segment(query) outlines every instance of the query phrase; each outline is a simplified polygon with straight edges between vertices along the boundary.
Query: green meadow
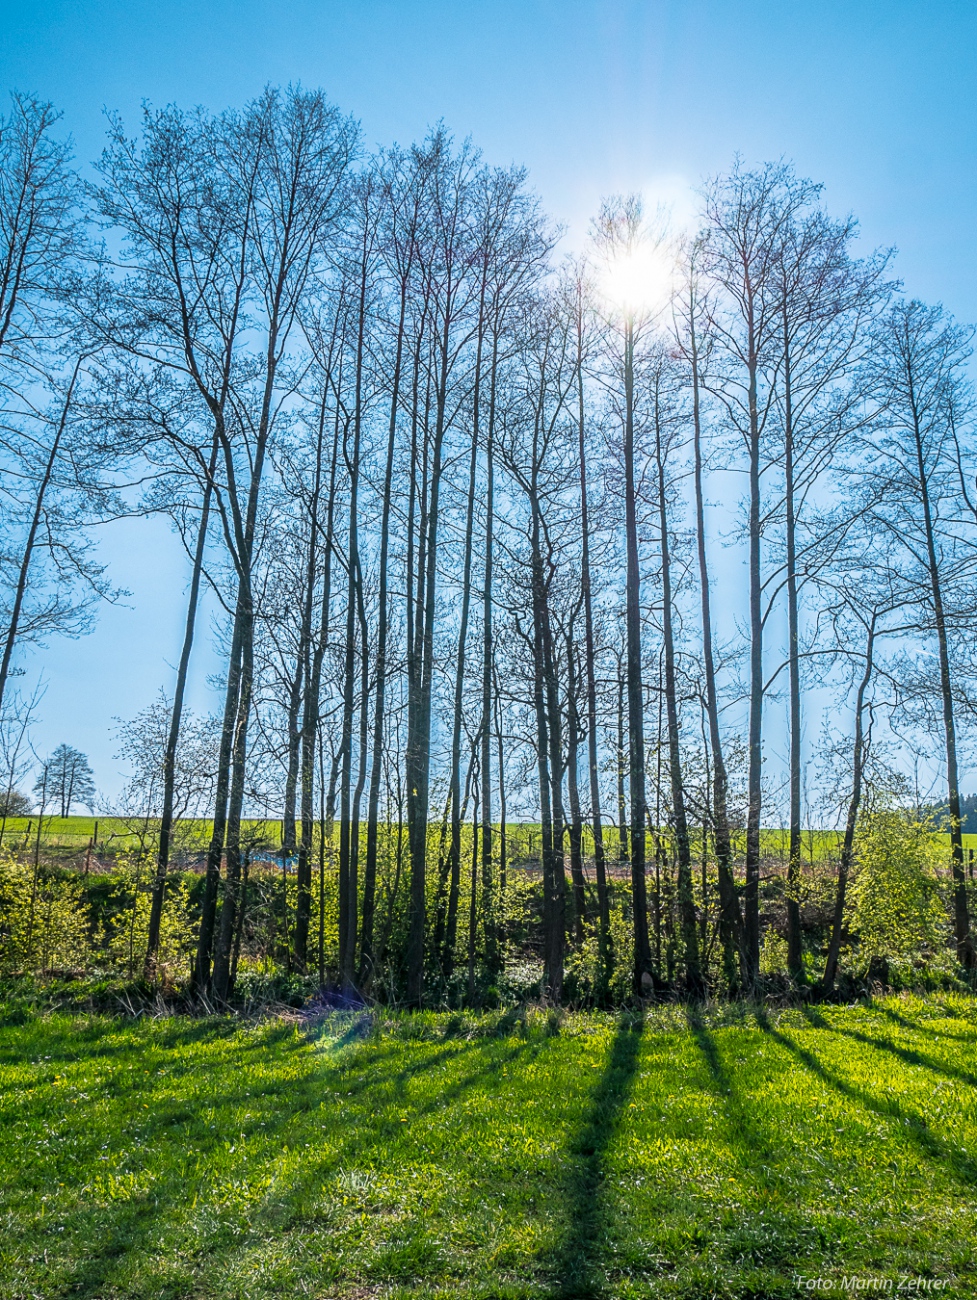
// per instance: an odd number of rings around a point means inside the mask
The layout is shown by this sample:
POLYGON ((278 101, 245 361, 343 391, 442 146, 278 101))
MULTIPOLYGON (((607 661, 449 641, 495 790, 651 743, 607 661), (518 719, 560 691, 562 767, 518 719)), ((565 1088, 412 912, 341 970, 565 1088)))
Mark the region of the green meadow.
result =
POLYGON ((882 1288, 963 1297, 977 1294, 977 1002, 964 996, 886 998, 857 1006, 792 1009, 652 1007, 643 1017, 525 1010, 486 1014, 327 1012, 249 1024, 230 1018, 122 1019, 43 1013, 12 992, 0 1030, 0 1294, 8 1300, 159 1298, 362 1297, 780 1297, 882 1288))
MULTIPOLYGON (((154 843, 156 820, 145 822, 138 818, 78 816, 65 817, 44 816, 41 828, 41 843, 44 848, 75 849, 82 853, 94 838, 96 850, 111 854, 138 847, 141 842, 154 843)), ((802 833, 802 850, 805 861, 815 864, 837 856, 840 846, 841 833, 831 830, 807 830, 802 833)), ((243 841, 274 852, 281 844, 281 821, 250 819, 243 823, 243 841)), ((12 817, 5 820, 2 842, 12 847, 32 846, 38 830, 37 817, 12 817)), ((508 823, 507 828, 513 853, 539 854, 540 826, 532 823, 508 823)), ((207 818, 180 822, 178 842, 193 849, 206 850, 213 825, 207 818)), ((786 859, 788 838, 785 830, 767 828, 761 832, 762 849, 766 855, 786 859)), ((616 829, 609 824, 605 829, 606 842, 611 851, 616 843, 616 829)), ((964 834, 964 848, 977 851, 977 835, 964 834)), ((584 826, 584 852, 592 851, 589 828, 584 826)), ((740 852, 745 848, 745 836, 740 836, 743 843, 737 846, 740 852)))

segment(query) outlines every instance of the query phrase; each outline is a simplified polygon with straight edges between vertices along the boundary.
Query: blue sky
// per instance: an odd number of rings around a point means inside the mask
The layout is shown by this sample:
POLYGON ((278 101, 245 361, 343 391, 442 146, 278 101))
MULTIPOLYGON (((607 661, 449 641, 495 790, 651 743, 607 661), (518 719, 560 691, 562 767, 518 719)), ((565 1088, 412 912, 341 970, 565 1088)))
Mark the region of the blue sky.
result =
MULTIPOLYGON (((602 194, 630 190, 678 196, 740 152, 749 163, 784 156, 825 185, 830 208, 859 216, 866 243, 898 246, 897 269, 912 294, 943 302, 964 321, 977 319, 977 4, 947 0, 549 0, 440 2, 381 0, 45 0, 45 4, 0 0, 0 86, 37 92, 62 107, 80 162, 98 156, 105 108, 117 109, 135 126, 140 103, 240 104, 269 82, 318 85, 362 123, 366 143, 408 142, 441 118, 459 135, 470 134, 493 163, 524 162, 547 208, 578 243, 602 194)), ((100 787, 111 794, 121 784, 110 729, 112 716, 130 717, 171 680, 183 613, 184 558, 162 522, 135 521, 116 526, 103 545, 114 579, 134 593, 126 605, 104 611, 95 634, 76 642, 55 642, 32 657, 29 668, 49 681, 36 741, 43 752, 64 740, 90 753, 100 787)), ((216 662, 199 655, 191 694, 198 709, 214 706, 207 679, 216 662)))

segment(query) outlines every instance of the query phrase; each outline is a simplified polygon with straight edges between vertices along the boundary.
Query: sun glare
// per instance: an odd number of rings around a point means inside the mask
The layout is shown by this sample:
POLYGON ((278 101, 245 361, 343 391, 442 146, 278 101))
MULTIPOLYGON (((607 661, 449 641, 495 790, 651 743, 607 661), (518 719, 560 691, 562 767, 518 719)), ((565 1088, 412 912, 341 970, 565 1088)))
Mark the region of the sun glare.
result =
POLYGON ((639 245, 629 251, 608 258, 600 278, 601 292, 612 306, 626 315, 655 315, 667 305, 673 288, 674 274, 673 260, 666 249, 649 243, 639 245))

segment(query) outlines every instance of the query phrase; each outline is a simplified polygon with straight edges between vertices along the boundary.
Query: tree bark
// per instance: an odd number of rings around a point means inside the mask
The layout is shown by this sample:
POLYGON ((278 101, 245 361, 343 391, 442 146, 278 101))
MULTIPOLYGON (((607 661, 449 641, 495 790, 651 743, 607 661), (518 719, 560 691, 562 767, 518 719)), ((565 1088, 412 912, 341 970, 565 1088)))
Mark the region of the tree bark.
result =
POLYGON ((634 992, 637 997, 646 996, 653 982, 648 925, 646 876, 646 810, 640 580, 637 524, 634 438, 634 322, 629 317, 625 329, 625 516, 627 565, 626 590, 628 732, 629 786, 631 825, 631 875, 634 937, 634 992))
POLYGON ((150 913, 144 969, 147 976, 152 974, 157 957, 174 818, 176 762, 187 678, 194 635, 215 470, 219 446, 215 436, 201 506, 201 513, 194 555, 183 642, 178 669, 163 765, 163 796, 156 868, 152 885, 150 913))
POLYGON ((866 746, 863 723, 865 699, 872 675, 875 633, 875 617, 873 614, 867 629, 864 671, 856 695, 853 749, 853 777, 839 867, 828 952, 821 982, 822 989, 826 994, 832 991, 836 982, 843 926, 847 887, 854 855, 854 842, 861 799, 866 746))

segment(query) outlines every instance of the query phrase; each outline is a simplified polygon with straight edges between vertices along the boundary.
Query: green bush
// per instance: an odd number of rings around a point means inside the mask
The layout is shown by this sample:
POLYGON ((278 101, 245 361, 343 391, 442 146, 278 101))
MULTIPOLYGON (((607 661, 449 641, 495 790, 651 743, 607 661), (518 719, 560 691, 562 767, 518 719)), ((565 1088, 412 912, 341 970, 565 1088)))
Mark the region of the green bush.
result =
POLYGON ((898 963, 915 961, 925 965, 944 955, 948 918, 940 890, 939 869, 947 864, 946 845, 927 822, 918 821, 902 810, 886 809, 866 816, 856 841, 857 868, 851 885, 851 928, 858 935, 860 964, 865 968, 874 956, 898 963))
POLYGON ((26 971, 81 970, 87 966, 90 948, 90 917, 82 882, 44 874, 30 863, 18 860, 8 851, 0 849, 0 972, 9 973, 26 971))

